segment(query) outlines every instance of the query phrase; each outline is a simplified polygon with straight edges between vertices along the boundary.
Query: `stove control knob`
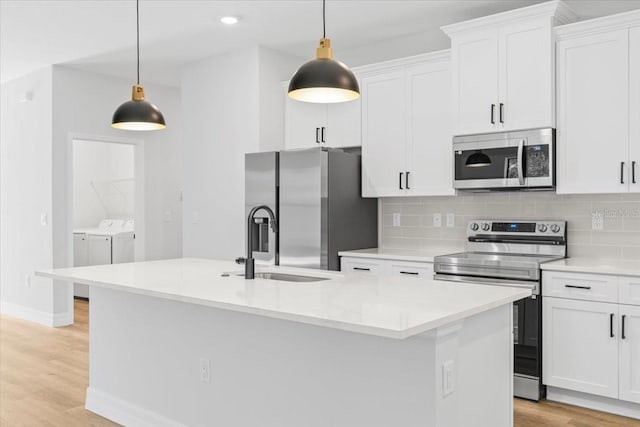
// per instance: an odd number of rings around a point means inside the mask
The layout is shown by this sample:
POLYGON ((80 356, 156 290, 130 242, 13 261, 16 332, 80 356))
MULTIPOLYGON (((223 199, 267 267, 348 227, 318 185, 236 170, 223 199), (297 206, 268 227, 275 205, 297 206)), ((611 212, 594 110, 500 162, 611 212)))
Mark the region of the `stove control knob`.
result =
POLYGON ((550 226, 550 230, 554 233, 558 233, 560 230, 560 226, 557 224, 553 224, 550 226))
POLYGON ((539 224, 538 227, 538 231, 542 233, 546 232, 548 227, 547 226, 546 224, 539 224))
POLYGON ((489 231, 490 227, 491 226, 487 223, 483 223, 482 226, 482 230, 485 231, 489 231))
POLYGON ((470 224, 470 229, 473 231, 477 231, 479 229, 479 225, 475 222, 470 224))

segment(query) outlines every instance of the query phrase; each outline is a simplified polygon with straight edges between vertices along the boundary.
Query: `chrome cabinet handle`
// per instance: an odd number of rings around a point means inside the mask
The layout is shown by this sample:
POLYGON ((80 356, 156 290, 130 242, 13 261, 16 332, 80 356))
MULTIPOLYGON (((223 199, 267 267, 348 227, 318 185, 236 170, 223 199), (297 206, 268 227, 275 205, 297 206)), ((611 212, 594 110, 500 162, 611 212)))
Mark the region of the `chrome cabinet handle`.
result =
POLYGON ((613 326, 614 313, 611 313, 610 316, 610 337, 614 337, 613 326))
POLYGON ((523 167, 524 160, 523 156, 524 152, 524 140, 520 140, 518 143, 517 160, 517 169, 519 182, 520 186, 525 184, 523 167))
POLYGON ((623 184, 624 184, 624 170, 625 162, 621 162, 620 169, 620 183, 623 184))
POLYGON ((565 287, 568 288, 582 289, 589 290, 591 289, 591 286, 585 286, 575 285, 571 285, 565 284, 565 287))
POLYGON ((499 119, 500 123, 504 124, 503 114, 504 112, 504 105, 505 104, 501 103, 499 105, 499 119))
POLYGON ((495 110, 495 104, 491 104, 490 113, 490 120, 491 124, 495 124, 494 112, 495 110))
POLYGON ((405 173, 401 172, 399 174, 399 189, 402 190, 403 188, 402 184, 403 174, 405 173))

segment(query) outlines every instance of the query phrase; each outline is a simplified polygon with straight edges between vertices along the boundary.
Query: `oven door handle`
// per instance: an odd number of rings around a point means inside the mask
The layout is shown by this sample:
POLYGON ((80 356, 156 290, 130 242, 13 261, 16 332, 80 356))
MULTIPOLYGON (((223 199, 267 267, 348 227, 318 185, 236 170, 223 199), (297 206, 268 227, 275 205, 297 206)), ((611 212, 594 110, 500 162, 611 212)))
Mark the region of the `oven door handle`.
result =
POLYGON ((500 279, 480 277, 470 276, 465 276, 445 274, 435 273, 433 278, 436 280, 452 281, 452 282, 481 284, 506 286, 526 288, 533 290, 536 288, 537 282, 507 279, 500 279))
POLYGON ((524 160, 523 156, 524 152, 524 143, 525 143, 524 139, 520 139, 518 143, 517 160, 517 168, 519 183, 522 186, 526 185, 525 184, 524 170, 523 166, 524 160))

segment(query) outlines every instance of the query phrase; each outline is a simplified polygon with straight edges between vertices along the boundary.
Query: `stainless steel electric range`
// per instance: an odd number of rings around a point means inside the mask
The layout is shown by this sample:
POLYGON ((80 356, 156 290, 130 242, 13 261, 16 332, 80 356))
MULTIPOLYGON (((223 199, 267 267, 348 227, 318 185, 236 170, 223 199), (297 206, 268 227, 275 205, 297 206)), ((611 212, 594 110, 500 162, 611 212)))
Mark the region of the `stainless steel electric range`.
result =
POLYGON ((435 278, 441 280, 478 283, 507 286, 522 286, 532 289, 532 296, 514 303, 514 395, 536 401, 545 397, 546 391, 542 381, 542 333, 541 329, 542 317, 541 274, 540 267, 542 263, 566 257, 567 249, 566 221, 548 220, 537 221, 517 220, 480 220, 471 220, 467 227, 466 252, 434 257, 435 278))

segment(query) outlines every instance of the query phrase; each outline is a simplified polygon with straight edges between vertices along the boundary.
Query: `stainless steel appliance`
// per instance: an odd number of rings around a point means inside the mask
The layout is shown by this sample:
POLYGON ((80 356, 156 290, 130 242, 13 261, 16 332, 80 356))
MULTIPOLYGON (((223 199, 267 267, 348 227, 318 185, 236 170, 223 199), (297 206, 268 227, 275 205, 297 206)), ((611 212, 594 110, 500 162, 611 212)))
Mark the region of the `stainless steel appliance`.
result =
POLYGON ((253 221, 252 239, 253 257, 257 263, 334 270, 340 270, 338 251, 377 247, 377 200, 361 198, 361 155, 357 153, 327 148, 246 154, 245 159, 245 219, 253 207, 266 205, 274 212, 278 226, 277 234, 269 227, 269 217, 264 209, 256 212, 253 221))
POLYGON ((540 267, 542 263, 566 257, 566 222, 553 220, 533 221, 471 220, 467 227, 467 235, 466 252, 434 257, 435 279, 442 280, 508 286, 520 286, 532 289, 532 296, 514 303, 513 311, 514 323, 514 395, 536 401, 545 397, 546 391, 542 381, 542 317, 541 276, 540 267))
POLYGON ((453 137, 454 163, 454 185, 455 189, 478 191, 528 189, 542 190, 555 188, 555 130, 550 128, 529 130, 453 137))

